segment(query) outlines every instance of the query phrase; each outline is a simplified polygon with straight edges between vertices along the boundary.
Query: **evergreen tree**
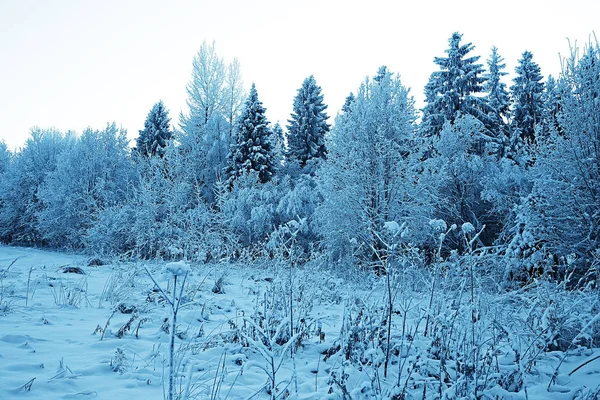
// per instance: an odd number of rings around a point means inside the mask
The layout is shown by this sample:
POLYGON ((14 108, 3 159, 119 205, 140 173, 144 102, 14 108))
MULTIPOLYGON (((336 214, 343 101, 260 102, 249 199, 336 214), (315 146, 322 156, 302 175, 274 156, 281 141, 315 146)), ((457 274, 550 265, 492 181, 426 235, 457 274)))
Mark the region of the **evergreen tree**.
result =
POLYGON ((515 70, 516 75, 511 86, 512 96, 514 100, 512 114, 512 127, 514 132, 519 135, 520 139, 531 144, 535 139, 535 127, 542 122, 543 103, 542 96, 544 88, 542 81, 542 76, 538 64, 533 61, 533 54, 525 50, 515 70))
POLYGON ((279 122, 274 125, 272 132, 272 145, 274 156, 274 162, 277 167, 279 167, 283 165, 285 154, 285 142, 284 137, 285 135, 284 131, 279 122))
POLYGON ((562 134, 563 130, 558 119, 562 109, 562 92, 566 92, 567 90, 564 86, 565 80, 557 82, 551 74, 547 79, 542 97, 543 108, 542 113, 542 127, 540 131, 545 137, 549 137, 555 134, 562 134))
POLYGON ((459 114, 470 115, 481 121, 487 128, 491 126, 488 115, 489 109, 485 98, 478 95, 484 91, 483 65, 477 63, 479 56, 467 56, 475 48, 471 43, 461 44, 462 35, 454 32, 449 40, 450 47, 445 51, 448 57, 435 57, 434 61, 441 69, 432 73, 425 89, 426 105, 423 111, 422 131, 425 136, 438 136, 447 121, 453 124, 459 114))
POLYGON ((0 141, 0 176, 7 169, 10 163, 11 157, 11 153, 8 149, 7 146, 4 141, 0 141))
POLYGON ((149 113, 144 124, 144 130, 139 130, 139 135, 136 141, 136 149, 137 153, 144 157, 157 155, 161 156, 163 155, 168 142, 171 138, 173 134, 170 128, 170 119, 168 115, 168 111, 161 100, 153 106, 149 113))
POLYGON ((321 87, 317 85, 313 75, 305 79, 294 100, 293 112, 289 121, 287 141, 288 147, 287 158, 297 160, 300 166, 304 167, 309 160, 320 158, 325 158, 326 154, 325 143, 325 134, 330 130, 330 125, 326 123, 328 117, 325 111, 327 107, 323 102, 323 96, 321 93, 321 87))
POLYGON ((261 183, 266 183, 273 177, 275 170, 273 150, 271 142, 271 134, 265 114, 266 110, 260 101, 254 84, 253 84, 238 122, 237 131, 230 149, 228 160, 228 165, 226 172, 231 185, 236 178, 254 171, 258 174, 258 178, 261 183))
POLYGON ((506 84, 502 81, 502 77, 508 74, 504 70, 506 66, 504 62, 504 58, 498 54, 498 50, 494 45, 490 57, 487 61, 488 71, 484 76, 485 80, 483 88, 486 93, 486 100, 490 109, 490 117, 494 132, 498 136, 507 135, 507 124, 509 119, 510 103, 510 99, 506 84))
POLYGON ((351 109, 352 105, 356 99, 355 95, 352 92, 346 97, 344 105, 342 107, 342 111, 343 113, 347 113, 351 112, 351 109))

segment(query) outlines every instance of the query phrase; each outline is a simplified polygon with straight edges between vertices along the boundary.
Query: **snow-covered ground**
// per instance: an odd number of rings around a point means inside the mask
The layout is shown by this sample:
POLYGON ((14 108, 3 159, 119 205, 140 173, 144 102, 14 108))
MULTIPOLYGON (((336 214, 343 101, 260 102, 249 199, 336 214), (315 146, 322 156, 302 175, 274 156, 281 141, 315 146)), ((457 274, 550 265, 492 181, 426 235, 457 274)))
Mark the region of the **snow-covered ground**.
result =
MULTIPOLYGON (((264 265, 193 265, 187 278, 176 328, 176 392, 183 393, 189 384, 189 398, 226 399, 268 398, 269 381, 274 378, 278 398, 317 399, 360 398, 437 398, 440 386, 447 397, 459 392, 458 363, 450 358, 444 361, 446 378, 440 377, 440 364, 434 348, 443 346, 423 334, 425 310, 430 301, 427 291, 421 293, 397 286, 390 342, 396 344, 390 354, 388 377, 383 377, 383 355, 378 344, 386 341, 387 328, 372 329, 385 320, 385 279, 349 280, 308 267, 296 270, 290 280, 289 270, 264 265), (289 340, 289 322, 294 324, 297 340, 289 340), (293 288, 291 305, 288 288, 293 288), (378 332, 375 337, 364 332, 378 332)), ((0 247, 0 399, 162 399, 168 384, 170 325, 170 308, 144 268, 148 269, 166 294, 172 293, 173 280, 161 263, 116 263, 93 267, 87 257, 20 248, 0 247)), ((496 353, 482 354, 481 363, 489 356, 490 375, 479 377, 479 398, 533 399, 591 399, 600 396, 600 359, 594 360, 574 372, 569 373, 600 354, 600 350, 577 346, 568 352, 537 352, 529 364, 524 365, 528 355, 527 337, 519 338, 525 347, 519 350, 521 360, 515 360, 516 338, 503 340, 499 333, 496 347, 480 344, 480 348, 491 348, 496 353)), ((440 309, 451 321, 450 307, 440 309)), ((455 302, 452 293, 447 292, 449 304, 455 302)))

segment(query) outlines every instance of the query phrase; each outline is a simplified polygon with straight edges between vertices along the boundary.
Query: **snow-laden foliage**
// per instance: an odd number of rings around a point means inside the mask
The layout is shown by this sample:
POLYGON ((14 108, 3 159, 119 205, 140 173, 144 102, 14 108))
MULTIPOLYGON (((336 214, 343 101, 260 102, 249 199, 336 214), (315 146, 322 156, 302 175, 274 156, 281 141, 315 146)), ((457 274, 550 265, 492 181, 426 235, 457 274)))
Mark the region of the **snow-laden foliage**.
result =
POLYGON ((162 156, 169 141, 173 134, 170 125, 170 119, 168 115, 168 111, 161 100, 155 104, 149 113, 144 124, 144 129, 139 131, 139 135, 136 141, 136 151, 140 156, 145 157, 157 155, 162 156))
POLYGON ((0 175, 2 175, 7 169, 11 161, 11 153, 8 149, 5 142, 4 141, 0 141, 0 175))
POLYGON ((189 108, 189 114, 180 114, 180 122, 183 130, 189 134, 195 129, 207 124, 211 117, 216 113, 222 114, 225 108, 225 85, 227 74, 225 64, 222 58, 217 55, 215 42, 209 45, 205 40, 199 51, 195 56, 193 60, 192 76, 187 86, 187 91, 188 95, 187 104, 189 108))
POLYGON ((103 131, 87 130, 80 135, 35 129, 24 147, 12 153, 0 144, 0 239, 5 243, 73 248, 109 256, 205 262, 246 258, 273 258, 277 247, 293 238, 300 263, 322 257, 349 270, 367 264, 380 274, 407 254, 418 253, 426 266, 474 252, 499 260, 493 268, 521 284, 541 275, 555 280, 571 272, 590 281, 598 260, 597 118, 598 66, 597 46, 589 45, 580 58, 576 50, 557 79, 548 76, 544 87, 540 70, 529 52, 522 53, 510 91, 503 84, 505 61, 493 47, 485 71, 471 43, 464 44, 460 33, 453 33, 445 56, 434 58, 439 70, 433 72, 426 88, 427 102, 420 122, 408 90, 385 67, 347 97, 330 133, 322 91, 311 75, 295 95, 287 132, 278 124, 271 130, 254 85, 245 104, 239 62, 228 64, 205 42, 193 61, 188 91, 188 107, 180 117, 180 131, 170 132, 168 113, 160 101, 150 112, 134 151, 113 124, 103 131), (442 227, 473 226, 476 241, 467 245, 463 230, 442 227))
POLYGON ((72 143, 70 148, 59 155, 56 160, 56 168, 48 174, 37 195, 42 207, 37 213, 38 225, 44 241, 53 246, 81 249, 85 246, 86 233, 95 223, 100 212, 105 208, 122 204, 131 194, 130 190, 133 176, 130 160, 126 157, 128 151, 125 131, 119 131, 113 122, 101 131, 88 129, 72 143))
POLYGON ((276 168, 271 137, 272 133, 265 114, 266 110, 260 101, 254 84, 253 84, 238 121, 234 137, 230 146, 226 171, 227 178, 231 184, 239 177, 252 172, 256 172, 261 183, 265 183, 272 179, 276 168))
MULTIPOLYGON (((456 119, 453 124, 446 123, 438 138, 433 140, 433 154, 424 164, 432 184, 437 188, 436 192, 440 199, 436 207, 436 217, 443 220, 449 224, 456 224, 460 226, 466 223, 470 223, 478 230, 486 226, 485 233, 482 238, 485 244, 492 244, 500 229, 498 217, 493 211, 493 207, 482 195, 487 181, 496 173, 497 159, 495 152, 494 142, 484 133, 486 129, 481 122, 472 116, 466 115, 456 119)), ((450 242, 461 248, 461 241, 455 238, 450 242)))
POLYGON ((231 192, 227 194, 221 207, 221 211, 226 217, 225 222, 238 236, 241 245, 254 247, 262 243, 278 224, 276 213, 277 205, 281 196, 277 182, 262 183, 260 177, 256 172, 240 175, 234 182, 231 192))
POLYGON ((483 90, 486 94, 485 98, 489 108, 489 115, 491 126, 491 132, 502 139, 506 139, 505 136, 509 136, 508 128, 508 124, 510 117, 510 96, 508 92, 506 84, 501 79, 509 73, 504 71, 506 65, 502 56, 498 53, 498 49, 494 46, 491 50, 491 54, 487 62, 488 70, 483 76, 485 80, 483 84, 483 90))
POLYGON ((469 115, 481 121, 487 129, 492 127, 489 115, 491 110, 485 98, 479 94, 484 93, 484 70, 482 65, 477 62, 480 57, 469 55, 475 47, 470 43, 461 44, 462 35, 455 31, 449 40, 449 48, 445 51, 448 57, 435 57, 434 62, 439 66, 439 70, 432 73, 425 88, 425 100, 427 104, 423 110, 423 120, 421 126, 422 133, 426 136, 436 136, 441 132, 446 122, 452 123, 461 115, 469 115))
POLYGON ((543 110, 542 95, 544 88, 541 72, 539 65, 533 61, 533 54, 525 50, 515 70, 516 75, 513 79, 513 84, 511 88, 513 99, 513 107, 511 111, 512 117, 512 127, 516 134, 526 143, 532 143, 535 139, 535 133, 536 125, 541 123, 543 110))
POLYGON ((0 238, 4 241, 16 244, 29 245, 37 245, 42 244, 38 214, 42 209, 43 205, 39 197, 39 191, 47 176, 56 169, 59 156, 66 150, 71 148, 74 140, 73 135, 64 135, 54 129, 46 130, 38 128, 32 128, 30 137, 25 144, 14 156, 1 177, 0 182, 0 238))
MULTIPOLYGON (((314 250, 316 241, 318 240, 318 234, 315 230, 315 212, 317 207, 321 204, 322 200, 321 194, 318 189, 314 177, 308 174, 300 174, 297 179, 292 179, 289 175, 282 177, 279 183, 279 190, 281 194, 276 210, 278 219, 280 226, 284 226, 290 223, 299 223, 300 226, 295 238, 297 244, 303 251, 307 255, 314 250)), ((307 168, 312 168, 310 161, 307 168)))
POLYGON ((577 277, 584 275, 593 264, 600 241, 600 102, 600 51, 597 45, 589 45, 579 59, 575 51, 566 61, 562 79, 567 90, 561 93, 560 110, 557 117, 561 130, 551 130, 547 139, 539 143, 535 163, 530 171, 530 178, 533 183, 532 191, 521 204, 513 230, 513 239, 507 250, 507 276, 527 273, 558 273, 557 268, 568 271, 575 268, 577 277))
POLYGON ((415 113, 412 99, 398 77, 382 67, 375 78, 366 80, 361 86, 349 111, 338 117, 328 144, 328 160, 319 171, 319 189, 323 196, 323 204, 317 209, 318 229, 323 238, 323 243, 332 260, 355 258, 366 264, 378 261, 378 252, 382 250, 381 238, 387 221, 396 221, 407 228, 406 242, 413 240, 419 241, 420 227, 424 220, 424 212, 427 208, 426 200, 416 187, 417 173, 415 165, 418 154, 415 148, 415 113))
POLYGON ((210 45, 204 41, 198 53, 193 60, 192 76, 187 86, 187 113, 181 113, 179 118, 181 130, 176 136, 185 158, 182 169, 185 175, 182 179, 196 192, 201 194, 204 201, 211 203, 215 202, 214 193, 216 182, 222 179, 223 171, 227 164, 227 156, 234 134, 234 129, 245 97, 239 61, 235 58, 229 66, 217 55, 215 42, 210 45))
POLYGON ((176 167, 180 170, 181 181, 191 189, 193 195, 199 194, 202 200, 208 203, 215 202, 214 193, 217 182, 223 178, 223 172, 227 165, 227 156, 231 145, 230 126, 221 115, 217 114, 210 118, 206 124, 196 128, 191 132, 187 131, 179 136, 179 150, 181 154, 181 158, 176 167))
POLYGON ((289 121, 287 137, 287 161, 296 160, 302 168, 309 160, 321 158, 325 158, 326 154, 325 143, 325 135, 329 132, 330 126, 327 122, 328 116, 326 112, 327 107, 323 102, 323 96, 321 92, 321 87, 317 85, 316 81, 312 75, 305 79, 294 100, 292 113, 289 121))

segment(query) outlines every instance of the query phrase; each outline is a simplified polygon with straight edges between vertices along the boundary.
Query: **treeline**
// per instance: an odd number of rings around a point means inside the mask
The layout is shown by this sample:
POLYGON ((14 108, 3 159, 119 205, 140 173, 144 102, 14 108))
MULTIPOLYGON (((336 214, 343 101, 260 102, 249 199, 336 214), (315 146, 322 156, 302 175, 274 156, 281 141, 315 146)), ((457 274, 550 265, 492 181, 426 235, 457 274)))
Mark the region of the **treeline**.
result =
POLYGON ((179 129, 173 129, 167 108, 160 100, 150 112, 132 150, 124 132, 111 123, 103 130, 86 129, 81 135, 34 128, 24 147, 13 153, 0 146, 0 240, 9 244, 63 248, 133 258, 185 259, 205 262, 249 256, 272 257, 283 248, 304 260, 321 254, 333 265, 372 267, 377 273, 384 262, 410 254, 426 263, 474 252, 489 257, 489 265, 511 279, 528 279, 533 276, 574 273, 578 277, 594 271, 600 262, 600 50, 596 43, 576 50, 564 61, 561 76, 544 78, 531 52, 525 51, 519 61, 510 87, 505 82, 505 63, 495 47, 484 66, 473 53, 474 46, 454 32, 445 55, 434 58, 439 70, 433 72, 425 88, 426 106, 419 113, 408 90, 397 75, 382 67, 350 94, 331 126, 320 87, 313 76, 306 78, 293 101, 293 111, 285 126, 268 122, 255 85, 245 94, 238 61, 226 64, 212 45, 204 43, 193 61, 193 74, 188 86, 188 111, 179 116, 179 129))

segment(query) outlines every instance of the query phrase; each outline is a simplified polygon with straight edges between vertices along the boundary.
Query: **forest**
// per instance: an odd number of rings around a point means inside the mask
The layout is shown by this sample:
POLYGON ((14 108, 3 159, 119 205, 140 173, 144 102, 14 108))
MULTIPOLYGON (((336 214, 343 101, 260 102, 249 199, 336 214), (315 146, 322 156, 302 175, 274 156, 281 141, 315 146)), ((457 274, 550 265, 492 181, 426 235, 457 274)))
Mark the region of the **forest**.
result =
MULTIPOLYGON (((117 263, 187 263, 193 267, 284 268, 279 290, 291 300, 282 315, 301 314, 302 279, 290 271, 308 271, 315 276, 335 276, 363 288, 378 287, 382 294, 377 303, 347 301, 341 335, 322 353, 326 359, 338 355, 343 365, 374 370, 367 386, 348 387, 350 372, 332 368, 329 395, 341 398, 480 398, 506 398, 508 392, 528 396, 526 382, 543 354, 600 348, 600 124, 600 46, 595 41, 573 49, 563 60, 560 76, 543 76, 533 53, 524 50, 509 83, 502 51, 494 47, 484 62, 460 33, 453 33, 425 88, 406 88, 399 74, 382 65, 350 92, 341 110, 329 110, 316 76, 307 76, 290 102, 291 116, 284 123, 268 121, 259 88, 253 84, 246 92, 239 61, 226 62, 218 55, 215 43, 204 42, 192 62, 192 74, 187 87, 187 109, 173 120, 166 104, 157 99, 133 144, 115 123, 74 133, 34 126, 24 146, 12 152, 0 141, 0 242, 5 245, 62 251, 117 263), (503 345, 512 354, 512 367, 503 369, 498 354, 503 345), (416 109, 413 90, 424 90, 425 107, 416 109), (422 300, 414 310, 407 289, 422 300), (513 313, 518 329, 502 319, 513 313), (419 358, 412 353, 422 339, 419 358), (388 377, 393 364, 399 376, 388 377)), ((285 354, 293 341, 296 353, 310 332, 290 315, 279 331, 258 339, 248 327, 241 337, 247 346, 285 354)), ((287 397, 277 384, 274 371, 266 392, 273 398, 287 397)), ((578 390, 578 398, 598 399, 600 386, 578 390)), ((548 392, 557 382, 558 368, 547 373, 548 392)))

